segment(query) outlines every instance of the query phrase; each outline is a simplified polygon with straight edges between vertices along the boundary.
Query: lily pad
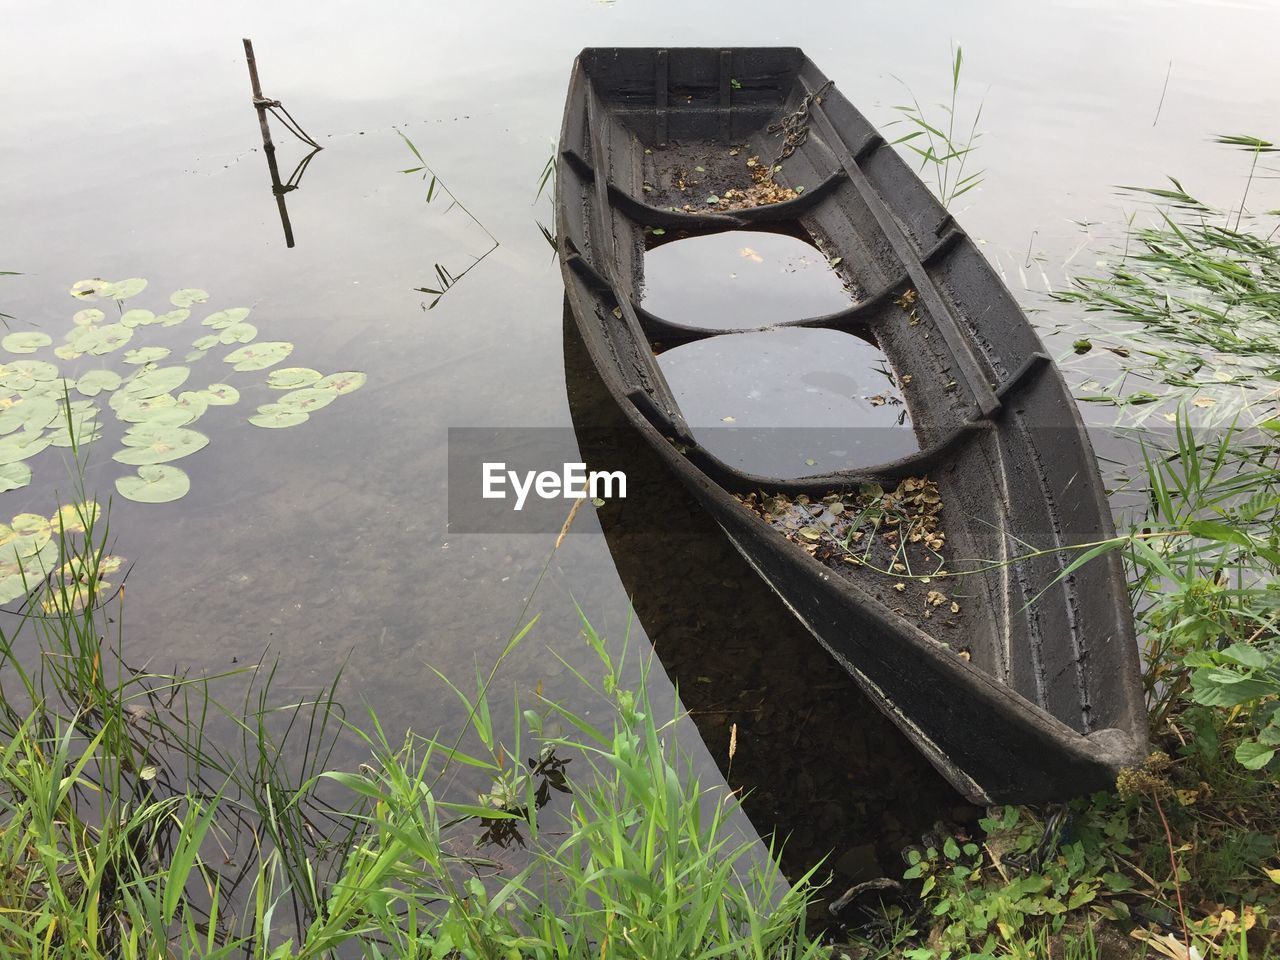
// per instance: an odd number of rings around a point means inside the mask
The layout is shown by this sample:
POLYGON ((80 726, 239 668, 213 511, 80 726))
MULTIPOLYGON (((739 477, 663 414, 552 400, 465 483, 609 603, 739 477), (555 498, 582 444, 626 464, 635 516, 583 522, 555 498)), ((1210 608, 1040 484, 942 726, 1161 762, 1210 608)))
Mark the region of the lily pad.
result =
POLYGON ((206 351, 217 345, 221 341, 218 334, 203 336, 195 340, 192 345, 194 349, 206 351))
POLYGON ((121 385, 121 375, 109 370, 92 370, 82 375, 76 383, 75 388, 79 393, 86 397, 93 397, 104 391, 113 391, 121 385))
POLYGON ((171 294, 169 300, 172 305, 182 308, 189 307, 197 303, 203 303, 209 299, 209 295, 206 291, 196 288, 183 288, 171 294))
POLYGON ((158 464, 147 464, 139 467, 137 475, 122 477, 116 480, 116 487, 121 496, 137 502, 152 503, 163 503, 178 500, 190 490, 190 481, 188 475, 177 466, 158 464))
POLYGON ((256 326, 246 322, 238 322, 223 329, 218 341, 225 345, 236 343, 246 344, 255 339, 258 333, 256 326))
POLYGON ((136 427, 131 429, 148 429, 152 430, 183 427, 197 419, 203 411, 184 404, 180 401, 172 405, 152 408, 140 413, 140 419, 135 420, 136 427))
POLYGON ((309 414, 278 404, 267 404, 259 407, 257 414, 248 418, 248 422, 259 427, 270 428, 285 428, 306 422, 309 418, 309 414))
POLYGON ((212 383, 202 393, 207 398, 210 405, 233 405, 239 401, 241 393, 234 387, 224 383, 212 383))
POLYGON ((100 323, 105 319, 105 315, 102 310, 95 308, 86 308, 75 313, 72 318, 74 326, 88 326, 100 323))
POLYGON ((191 363, 198 361, 207 355, 207 351, 195 349, 184 355, 184 362, 191 363))
POLYGON ((49 382, 58 378, 58 367, 54 364, 46 361, 26 360, 16 360, 4 365, 3 370, 7 372, 12 372, 22 374, 38 382, 49 382))
POLYGON ((96 408, 90 411, 82 411, 72 414, 69 423, 66 416, 62 416, 53 424, 50 434, 50 445, 60 447, 81 446, 95 441, 101 437, 101 423, 96 408))
POLYGON ((308 413, 326 406, 336 400, 339 395, 337 391, 330 389, 304 388, 287 393, 280 398, 279 405, 290 409, 308 413))
POLYGON ((322 375, 319 371, 304 367, 291 367, 274 370, 267 376, 267 384, 269 388, 291 390, 309 386, 321 379, 322 375))
POLYGON ((177 401, 171 394, 162 394, 158 396, 149 398, 140 398, 128 396, 122 392, 116 392, 112 397, 110 402, 119 420, 130 423, 140 423, 145 421, 157 410, 175 406, 177 401))
POLYGON ((0 413, 0 434, 7 434, 19 429, 26 431, 39 431, 57 419, 59 411, 57 401, 49 397, 23 397, 0 413))
POLYGON ((78 299, 91 300, 104 295, 102 291, 113 286, 110 282, 98 277, 90 279, 78 281, 72 285, 69 291, 70 295, 78 299))
POLYGON ((125 394, 141 399, 151 398, 167 393, 180 386, 186 381, 190 373, 189 368, 184 366, 174 366, 145 370, 125 384, 122 389, 125 394))
POLYGON ((7 334, 0 342, 0 347, 11 353, 18 354, 28 354, 36 352, 40 348, 52 344, 52 338, 47 334, 36 331, 24 331, 7 334))
POLYGON ((131 328, 135 328, 139 326, 145 326, 155 322, 156 318, 154 313, 150 310, 144 309, 131 309, 122 315, 119 322, 124 326, 131 328))
POLYGON ((122 440, 126 448, 113 454, 113 459, 119 462, 134 465, 156 464, 170 462, 197 452, 205 447, 210 439, 197 431, 176 427, 154 429, 148 426, 128 431, 122 440))
POLYGON ((44 450, 50 443, 52 439, 49 435, 39 430, 25 430, 21 432, 11 434, 0 439, 0 465, 11 463, 24 460, 44 450))
POLYGON ((29 484, 32 474, 30 467, 20 462, 14 462, 0 466, 0 492, 7 492, 21 488, 29 484))
POLYGON ((313 384, 314 388, 321 389, 334 390, 341 396, 361 388, 367 381, 367 376, 364 372, 352 371, 329 374, 313 384))
POLYGON ((183 322, 190 316, 191 310, 184 308, 179 308, 156 316, 154 322, 165 327, 169 327, 174 326, 183 322))
POLYGON ((250 314, 250 308, 238 307, 218 311, 208 316, 203 320, 201 324, 220 330, 242 321, 250 314))
POLYGON ((243 372, 265 369, 281 361, 291 354, 294 348, 294 343, 279 341, 266 341, 247 345, 236 350, 224 357, 225 362, 233 364, 233 369, 243 372))
POLYGON ((69 344, 62 344, 54 348, 54 355, 61 359, 70 361, 77 359, 84 354, 80 351, 75 349, 73 345, 69 344))
POLYGON ((99 294, 120 301, 136 296, 148 286, 146 279, 136 278, 127 279, 108 284, 99 289, 99 294))
POLYGON ((95 328, 85 328, 88 332, 82 336, 78 336, 73 342, 77 349, 100 356, 114 351, 125 345, 133 337, 133 328, 125 326, 120 323, 114 323, 95 328))
POLYGON ((197 419, 205 413, 210 403, 208 395, 203 391, 185 391, 178 396, 175 409, 189 413, 192 420, 197 419))
POLYGON ((137 348, 126 352, 123 357, 123 362, 138 365, 150 363, 163 359, 169 355, 171 351, 163 347, 153 346, 151 347, 137 348))

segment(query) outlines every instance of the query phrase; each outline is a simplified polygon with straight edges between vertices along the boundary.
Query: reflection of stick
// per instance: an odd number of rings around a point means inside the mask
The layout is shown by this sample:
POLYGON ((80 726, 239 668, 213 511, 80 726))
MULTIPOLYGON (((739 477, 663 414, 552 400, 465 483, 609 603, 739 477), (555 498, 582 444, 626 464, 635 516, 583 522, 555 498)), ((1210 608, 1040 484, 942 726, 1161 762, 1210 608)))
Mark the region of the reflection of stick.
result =
POLYGON ((251 83, 254 106, 257 111, 264 151, 267 159, 272 185, 272 190, 275 197, 288 248, 293 248, 295 244, 284 195, 285 191, 281 182, 266 112, 269 102, 263 96, 258 75, 252 43, 251 39, 245 38, 243 42, 251 83))

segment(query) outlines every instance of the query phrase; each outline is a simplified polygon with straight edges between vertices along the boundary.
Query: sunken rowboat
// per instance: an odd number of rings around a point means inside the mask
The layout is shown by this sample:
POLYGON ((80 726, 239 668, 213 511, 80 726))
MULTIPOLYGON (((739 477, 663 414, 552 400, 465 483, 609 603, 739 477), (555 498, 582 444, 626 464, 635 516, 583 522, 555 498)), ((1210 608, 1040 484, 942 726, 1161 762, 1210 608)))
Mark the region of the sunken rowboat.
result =
POLYGON ((572 72, 557 162, 557 241, 569 307, 592 362, 626 418, 709 512, 745 559, 880 708, 957 788, 975 802, 1038 802, 1112 788, 1120 768, 1141 764, 1148 751, 1138 651, 1121 558, 1112 550, 1081 563, 1083 546, 1114 536, 1109 507, 1085 429, 1063 379, 1016 303, 969 238, 885 140, 798 48, 702 49, 592 48, 581 53, 572 72), (777 317, 769 329, 814 328, 874 342, 892 367, 919 449, 903 457, 805 476, 763 476, 710 451, 706 430, 689 428, 657 354, 741 331, 665 319, 642 306, 645 253, 658 243, 731 230, 775 231, 809 239, 853 294, 849 308, 819 317, 777 317), (681 191, 688 170, 701 172, 696 194, 681 191), (767 178, 743 163, 763 159, 767 178))

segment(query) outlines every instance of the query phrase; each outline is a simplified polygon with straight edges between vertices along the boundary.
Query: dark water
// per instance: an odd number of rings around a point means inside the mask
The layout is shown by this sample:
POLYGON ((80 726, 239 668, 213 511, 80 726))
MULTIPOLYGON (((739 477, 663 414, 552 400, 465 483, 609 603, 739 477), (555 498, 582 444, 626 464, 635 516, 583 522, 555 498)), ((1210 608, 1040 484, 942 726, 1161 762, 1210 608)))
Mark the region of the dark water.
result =
MULTIPOLYGON (((560 278, 536 221, 551 222, 537 182, 554 145, 571 58, 584 44, 799 43, 877 123, 892 120, 904 77, 926 103, 947 95, 949 41, 964 43, 967 90, 986 99, 978 154, 987 181, 957 204, 957 214, 1034 315, 1055 353, 1066 355, 1080 319, 1042 296, 1071 272, 1089 270, 1126 209, 1112 185, 1156 183, 1172 172, 1209 199, 1234 202, 1246 170, 1206 141, 1213 133, 1256 132, 1280 107, 1272 50, 1280 9, 1265 4, 933 3, 906 18, 898 8, 829 5, 754 13, 740 5, 574 1, 531 5, 398 5, 360 16, 337 4, 221 4, 199 8, 24 5, 7 11, 1 44, 0 269, 24 273, 0 279, 0 310, 59 339, 79 306, 65 291, 82 277, 148 278, 159 311, 169 290, 204 287, 214 308, 251 305, 262 338, 296 343, 290 364, 369 373, 369 384, 295 428, 269 432, 243 422, 253 405, 274 399, 264 388, 200 421, 213 443, 180 464, 193 477, 191 494, 171 505, 114 504, 115 551, 135 561, 126 603, 127 647, 136 660, 210 673, 268 650, 281 659, 281 696, 315 691, 346 658, 342 694, 373 703, 388 729, 456 727, 456 702, 426 665, 463 677, 498 654, 550 553, 553 536, 451 535, 446 526, 446 428, 473 425, 567 425, 560 278), (254 38, 263 84, 323 146, 286 200, 296 246, 287 248, 261 147, 239 40, 254 38), (428 182, 399 171, 419 164, 395 130, 411 138, 448 192, 427 202, 428 182), (459 280, 430 310, 441 266, 459 280)), ((529 609, 544 618, 511 662, 503 681, 573 699, 574 683, 548 648, 587 668, 569 592, 611 636, 627 629, 630 593, 658 647, 679 645, 683 690, 722 768, 724 721, 751 729, 757 757, 794 756, 793 767, 754 766, 749 777, 784 784, 772 813, 756 807, 757 825, 806 823, 805 851, 835 845, 838 857, 919 825, 885 826, 883 810, 944 812, 953 801, 893 733, 810 651, 781 618, 773 644, 741 622, 739 600, 759 589, 731 572, 705 587, 706 604, 673 599, 666 577, 709 576, 723 556, 689 551, 684 569, 621 563, 587 516, 558 552, 529 609), (704 650, 732 651, 743 673, 716 659, 705 672, 687 664, 704 650)), ((796 390, 754 406, 748 390, 702 411, 709 423, 841 396, 823 415, 837 416, 876 380, 864 357, 833 370, 799 349, 796 390)), ((52 449, 34 458, 34 486, 0 496, 0 515, 53 510, 54 488, 67 489, 64 456, 52 449)), ((105 497, 118 471, 106 442, 90 449, 89 484, 105 497)), ((283 176, 309 151, 275 126, 283 176)), ((1093 356, 1068 368, 1074 382, 1108 373, 1093 356)), ((185 350, 195 321, 162 333, 185 350)), ((216 358, 204 359, 201 385, 224 377, 216 358)), ((730 778, 748 777, 743 752, 730 778)))

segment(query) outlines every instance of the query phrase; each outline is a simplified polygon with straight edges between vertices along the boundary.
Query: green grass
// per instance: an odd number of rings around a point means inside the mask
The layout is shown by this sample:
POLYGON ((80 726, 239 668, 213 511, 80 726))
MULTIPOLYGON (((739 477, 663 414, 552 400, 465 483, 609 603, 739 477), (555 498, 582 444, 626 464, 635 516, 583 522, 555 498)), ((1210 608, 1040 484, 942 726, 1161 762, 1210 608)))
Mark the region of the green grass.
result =
MULTIPOLYGON (((22 614, 0 633, 0 674, 17 685, 0 695, 0 955, 31 957, 449 957, 504 958, 671 957, 796 958, 826 955, 805 930, 811 878, 788 885, 771 859, 729 825, 738 803, 724 788, 704 788, 674 734, 678 713, 660 720, 645 691, 650 658, 642 659, 635 689, 617 685, 631 654, 625 642, 616 651, 583 620, 582 636, 599 658, 601 681, 578 675, 596 706, 591 718, 548 701, 496 703, 490 694, 498 663, 460 697, 470 728, 449 739, 388 735, 372 712, 358 724, 343 716, 334 685, 301 703, 274 703, 270 667, 238 673, 249 689, 235 708, 218 701, 215 688, 234 676, 196 680, 131 670, 119 656, 120 595, 103 587, 98 571, 109 538, 105 512, 90 506, 75 513, 81 524, 58 531, 59 563, 73 563, 84 575, 36 582, 22 614), (355 769, 335 769, 327 761, 339 736, 361 744, 368 758, 355 769), (477 835, 522 849, 520 870, 502 870, 477 835), (212 743, 205 728, 219 718, 241 733, 236 751, 212 743), (469 797, 447 787, 454 779, 488 785, 469 797)), ((534 627, 532 622, 513 636, 503 657, 534 627)))

